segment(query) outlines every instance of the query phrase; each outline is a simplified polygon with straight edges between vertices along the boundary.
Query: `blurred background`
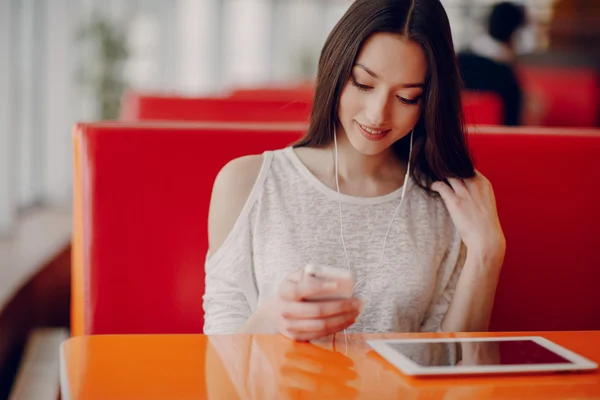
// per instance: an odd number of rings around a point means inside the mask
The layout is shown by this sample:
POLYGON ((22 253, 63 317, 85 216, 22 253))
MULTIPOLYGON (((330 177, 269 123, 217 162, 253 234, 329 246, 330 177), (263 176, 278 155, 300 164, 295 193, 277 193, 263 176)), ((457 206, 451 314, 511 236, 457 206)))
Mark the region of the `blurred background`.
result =
MULTIPOLYGON (((34 326, 68 326, 68 282, 59 284, 55 278, 41 278, 43 283, 29 286, 48 266, 68 264, 72 199, 72 159, 71 128, 76 121, 118 119, 121 111, 121 99, 126 90, 194 96, 218 96, 234 88, 304 83, 314 80, 319 52, 329 32, 352 2, 348 0, 0 0, 0 333, 0 398, 8 396, 24 344, 23 336, 34 326), (9 316, 11 308, 20 310, 17 325, 9 316)), ((582 68, 600 73, 600 0, 516 0, 526 8, 527 22, 516 35, 515 44, 518 65, 541 65, 582 68)), ((442 0, 450 19, 457 51, 467 49, 473 39, 485 32, 487 15, 494 0, 442 0)), ((539 98, 527 107, 543 104, 544 98, 539 98)))
MULTIPOLYGON (((127 88, 193 95, 204 95, 218 93, 233 87, 285 83, 313 79, 321 46, 332 27, 350 4, 349 0, 135 0, 1 0, 0 85, 0 233, 9 234, 20 212, 41 203, 69 206, 71 194, 71 164, 70 129, 75 120, 118 119, 121 95, 127 88)), ((523 63, 573 64, 597 67, 600 59, 599 2, 594 0, 521 0, 528 12, 528 24, 518 33, 517 48, 523 63)), ((484 31, 487 12, 494 0, 443 0, 451 21, 457 51, 468 46, 470 39, 484 31)))

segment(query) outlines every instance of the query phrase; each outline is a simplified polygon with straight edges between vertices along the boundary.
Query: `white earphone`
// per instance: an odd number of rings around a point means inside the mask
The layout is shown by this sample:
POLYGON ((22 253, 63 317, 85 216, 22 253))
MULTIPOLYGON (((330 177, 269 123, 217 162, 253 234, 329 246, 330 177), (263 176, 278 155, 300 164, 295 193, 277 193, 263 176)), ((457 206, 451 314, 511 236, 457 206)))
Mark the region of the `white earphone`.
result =
MULTIPOLYGON (((410 134, 410 140, 408 160, 407 168, 402 189, 400 202, 396 208, 384 237, 380 260, 378 266, 369 274, 354 284, 354 290, 361 283, 376 273, 383 263, 387 239, 393 223, 398 212, 403 202, 408 184, 408 180, 410 176, 410 167, 412 154, 413 138, 414 129, 410 134)), ((349 259, 344 239, 341 197, 338 168, 339 160, 337 138, 337 134, 334 129, 334 168, 336 188, 338 196, 338 206, 340 226, 340 236, 346 261, 346 265, 349 271, 351 271, 349 259)))
MULTIPOLYGON (((354 284, 353 290, 361 283, 376 273, 383 263, 387 238, 397 214, 403 202, 408 184, 408 180, 410 176, 410 166, 412 154, 413 139, 414 129, 413 129, 410 134, 409 156, 408 157, 407 169, 404 180, 401 194, 401 198, 399 203, 395 210, 387 230, 385 234, 381 254, 379 263, 375 270, 354 284)), ((339 160, 337 138, 337 133, 334 129, 334 168, 336 187, 338 198, 338 206, 340 226, 340 236, 345 256, 347 269, 351 271, 349 259, 344 239, 343 228, 343 221, 341 199, 341 195, 339 183, 338 162, 339 160)), ((344 331, 346 350, 346 355, 348 355, 348 338, 346 330, 345 328, 344 331)), ((333 342, 335 346, 335 333, 333 336, 333 342)))

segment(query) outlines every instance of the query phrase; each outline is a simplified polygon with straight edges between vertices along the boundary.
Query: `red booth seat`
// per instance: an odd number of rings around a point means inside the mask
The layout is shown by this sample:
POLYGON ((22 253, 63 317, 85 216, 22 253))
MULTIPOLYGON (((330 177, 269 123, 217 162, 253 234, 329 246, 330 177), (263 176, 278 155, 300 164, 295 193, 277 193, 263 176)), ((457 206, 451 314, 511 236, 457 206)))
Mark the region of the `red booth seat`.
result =
POLYGON ((528 103, 524 118, 526 123, 530 125, 573 127, 595 127, 600 126, 600 73, 592 69, 542 66, 529 66, 525 65, 519 67, 518 72, 520 81, 528 103))
POLYGON ((473 91, 463 91, 462 97, 463 105, 463 111, 465 115, 465 119, 469 124, 484 125, 502 125, 504 112, 502 102, 500 98, 497 94, 489 92, 473 91))
POLYGON ((110 124, 79 124, 74 131, 75 173, 73 264, 73 330, 75 334, 124 333, 180 333, 203 332, 202 296, 204 291, 204 262, 207 251, 207 215, 213 181, 220 168, 231 159, 244 155, 283 147, 299 138, 302 132, 296 127, 240 126, 225 125, 165 126, 110 124))
MULTIPOLYGON (((310 87, 298 89, 279 89, 271 88, 241 89, 232 93, 230 97, 216 98, 205 98, 183 97, 127 92, 123 99, 122 116, 123 121, 161 120, 166 121, 195 121, 199 122, 210 121, 233 122, 308 122, 313 101, 313 92, 310 87)), ((467 123, 473 124, 494 125, 501 124, 503 120, 503 111, 501 102, 497 95, 491 93, 466 91, 463 95, 463 105, 467 123)))
MULTIPOLYGON (((465 118, 470 124, 496 125, 503 125, 503 107, 501 99, 498 95, 491 92, 473 91, 464 91, 462 96, 465 118)), ((266 100, 301 101, 312 103, 314 95, 314 88, 308 86, 297 88, 268 88, 240 89, 232 92, 230 98, 262 101, 266 100)))
POLYGON ((307 83, 294 86, 276 86, 256 87, 242 88, 233 90, 230 94, 229 98, 256 100, 272 100, 295 101, 306 101, 312 104, 315 90, 314 84, 307 82, 307 83))
POLYGON ((160 120, 165 121, 196 121, 201 122, 208 121, 231 122, 308 122, 313 100, 264 99, 257 100, 246 98, 206 98, 180 97, 156 95, 149 95, 132 92, 127 92, 123 98, 122 117, 124 121, 160 120))
POLYGON ((600 234, 600 192, 593 182, 600 182, 600 170, 597 159, 600 154, 600 130, 533 128, 482 127, 477 130, 481 133, 469 135, 478 169, 489 178, 494 187, 500 217, 507 241, 507 252, 499 284, 491 326, 491 330, 600 330, 600 253, 595 246, 600 234))
MULTIPOLYGON (((74 132, 75 168, 75 218, 73 249, 73 334, 147 333, 182 333, 201 332, 203 327, 202 295, 204 288, 204 261, 207 250, 207 213, 213 181, 220 168, 234 157, 283 147, 299 138, 303 130, 233 125, 134 125, 106 124, 79 124, 74 132)), ((600 153, 600 131, 495 128, 481 127, 470 135, 470 142, 479 168, 493 183, 508 244, 507 254, 498 289, 492 323, 493 330, 563 330, 600 329, 600 252, 595 246, 600 233, 600 192, 595 185, 600 179, 597 157, 600 153)))

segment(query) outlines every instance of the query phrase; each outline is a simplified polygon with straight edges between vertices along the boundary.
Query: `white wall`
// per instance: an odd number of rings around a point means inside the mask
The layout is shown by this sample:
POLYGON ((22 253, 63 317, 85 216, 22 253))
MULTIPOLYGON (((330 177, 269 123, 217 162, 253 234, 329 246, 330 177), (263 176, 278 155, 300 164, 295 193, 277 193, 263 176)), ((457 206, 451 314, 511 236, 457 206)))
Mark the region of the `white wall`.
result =
POLYGON ((11 131, 12 125, 12 115, 11 92, 12 87, 11 78, 12 71, 10 58, 12 42, 11 27, 11 13, 10 0, 0 0, 0 234, 8 233, 13 224, 14 218, 14 206, 13 169, 12 135, 11 131))
POLYGON ((222 0, 175 0, 175 9, 176 28, 175 37, 175 55, 177 62, 174 68, 176 79, 173 89, 185 93, 193 94, 214 92, 219 89, 221 84, 222 54, 222 35, 218 35, 223 7, 222 0))
POLYGON ((20 0, 15 2, 17 9, 17 15, 15 19, 18 35, 12 43, 18 46, 18 51, 14 58, 16 62, 16 92, 14 98, 17 105, 15 126, 13 131, 17 148, 17 160, 15 166, 18 170, 17 177, 17 202, 22 207, 27 207, 39 202, 43 195, 42 190, 43 152, 41 139, 42 137, 40 117, 44 99, 38 94, 43 93, 40 83, 43 71, 43 55, 40 51, 41 39, 45 36, 43 20, 44 7, 36 7, 36 0, 20 0))
MULTIPOLYGON (((51 0, 0 0, 0 233, 7 230, 15 220, 15 211, 39 200, 68 207, 71 201, 72 162, 71 129, 76 120, 97 119, 95 95, 79 86, 76 75, 78 63, 94 64, 93 49, 75 41, 76 30, 84 24, 94 8, 123 21, 128 16, 134 17, 130 32, 131 58, 127 66, 129 82, 134 88, 175 92, 194 95, 206 95, 218 93, 231 86, 251 85, 313 77, 321 48, 330 31, 353 0, 51 0)), ((463 40, 471 34, 467 30, 475 27, 465 25, 465 5, 472 4, 481 10, 495 0, 442 0, 450 16, 455 36, 463 40)), ((547 9, 553 0, 519 0, 538 10, 547 9)))
POLYGON ((222 68, 225 73, 222 79, 230 86, 241 86, 261 84, 268 81, 270 77, 270 70, 269 66, 270 58, 271 14, 272 0, 227 0, 225 5, 223 26, 225 30, 224 41, 225 58, 222 68))
POLYGON ((74 65, 75 29, 73 14, 73 0, 54 0, 45 3, 47 8, 44 23, 46 29, 43 44, 45 48, 44 55, 43 90, 44 107, 42 112, 41 125, 43 149, 43 192, 45 200, 52 204, 62 206, 71 204, 72 161, 71 128, 75 121, 74 103, 75 71, 74 65))
MULTIPOLYGON (((292 0, 147 0, 137 3, 137 13, 131 24, 129 41, 130 55, 126 69, 129 84, 134 88, 142 90, 176 92, 192 95, 216 94, 232 86, 257 85, 275 81, 287 81, 307 76, 298 66, 305 55, 310 53, 312 70, 309 76, 314 76, 318 56, 327 35, 352 1, 292 0)), ((111 6, 116 18, 120 14, 111 6)))

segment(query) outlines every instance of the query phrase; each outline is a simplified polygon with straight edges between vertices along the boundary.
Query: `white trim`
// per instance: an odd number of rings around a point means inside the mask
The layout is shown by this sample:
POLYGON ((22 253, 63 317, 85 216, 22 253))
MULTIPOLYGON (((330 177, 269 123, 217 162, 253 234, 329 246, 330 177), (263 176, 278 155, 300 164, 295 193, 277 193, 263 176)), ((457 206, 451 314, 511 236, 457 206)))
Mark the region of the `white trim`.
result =
MULTIPOLYGON (((61 357, 57 350, 62 342, 68 338, 68 331, 63 328, 41 328, 35 330, 29 337, 9 399, 10 400, 23 400, 56 399, 59 392, 59 372, 62 368, 61 357)), ((62 397, 62 399, 68 399, 68 397, 62 397)))
POLYGON ((70 390, 70 383, 69 381, 67 364, 65 356, 65 350, 68 339, 60 343, 59 350, 59 355, 60 387, 61 400, 69 400, 72 398, 70 390))

